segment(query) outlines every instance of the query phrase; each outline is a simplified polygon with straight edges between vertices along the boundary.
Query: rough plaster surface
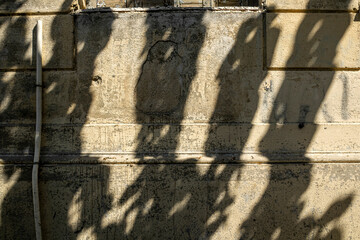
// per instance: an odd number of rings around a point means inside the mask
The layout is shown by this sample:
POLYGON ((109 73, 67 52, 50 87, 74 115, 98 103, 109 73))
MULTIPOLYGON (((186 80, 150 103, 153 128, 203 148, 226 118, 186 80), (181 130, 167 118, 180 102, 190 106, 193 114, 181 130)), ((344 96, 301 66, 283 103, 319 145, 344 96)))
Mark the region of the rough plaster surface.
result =
POLYGON ((31 168, 35 111, 34 71, 8 71, 17 68, 31 68, 31 35, 36 19, 44 19, 46 59, 45 66, 54 70, 44 72, 44 118, 42 160, 40 186, 44 238, 49 239, 354 239, 360 238, 358 213, 360 208, 358 196, 359 168, 359 72, 352 68, 358 68, 357 22, 354 15, 347 13, 267 13, 265 17, 258 12, 186 10, 188 11, 82 13, 75 16, 60 15, 3 17, 0 51, 2 59, 14 59, 0 62, 3 67, 0 76, 0 152, 2 165, 0 169, 0 239, 34 239, 31 185, 31 168), (16 41, 21 45, 13 56, 6 52, 6 44, 16 41), (269 70, 269 66, 284 69, 269 70), (10 26, 21 27, 17 32, 10 26), (319 71, 324 67, 334 70, 319 71))

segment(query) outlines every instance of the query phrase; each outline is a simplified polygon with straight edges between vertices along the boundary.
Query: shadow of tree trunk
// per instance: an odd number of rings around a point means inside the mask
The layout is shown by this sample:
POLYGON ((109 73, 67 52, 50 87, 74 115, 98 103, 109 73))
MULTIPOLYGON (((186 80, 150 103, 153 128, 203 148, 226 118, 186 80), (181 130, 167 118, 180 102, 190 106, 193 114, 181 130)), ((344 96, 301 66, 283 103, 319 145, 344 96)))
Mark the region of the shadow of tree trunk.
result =
MULTIPOLYGON (((334 77, 335 71, 330 70, 321 74, 326 76, 325 81, 316 78, 312 79, 302 79, 301 84, 297 84, 295 75, 299 76, 298 72, 287 70, 273 107, 270 120, 270 127, 260 143, 260 149, 263 154, 268 157, 270 165, 270 176, 267 188, 247 219, 241 226, 242 239, 320 239, 319 235, 315 238, 311 235, 319 226, 341 216, 348 208, 353 197, 342 199, 334 204, 338 207, 335 214, 325 213, 321 220, 314 216, 301 221, 301 215, 305 203, 302 197, 308 188, 312 180, 312 170, 313 166, 305 155, 307 150, 313 139, 317 126, 314 122, 316 114, 319 110, 329 87, 334 77), (303 161, 296 164, 279 164, 278 156, 285 151, 294 151, 294 146, 297 146, 295 151, 303 161), (298 111, 297 116, 291 113, 298 111), (328 214, 332 217, 327 219, 328 214)), ((307 66, 315 68, 325 62, 333 62, 337 54, 339 43, 350 24, 351 18, 350 14, 342 13, 344 17, 344 22, 338 24, 331 34, 331 39, 322 39, 334 23, 327 20, 326 13, 316 13, 318 14, 306 13, 297 32, 293 50, 286 66, 291 68, 296 61, 310 59, 315 61, 303 63, 307 66), (326 54, 320 51, 327 49, 326 54)), ((333 229, 326 238, 341 239, 341 229, 333 229)), ((308 6, 312 5, 314 1, 310 0, 308 6)), ((336 67, 333 65, 328 68, 336 67)))
MULTIPOLYGON (((44 97, 54 96, 55 100, 45 103, 43 136, 58 136, 56 125, 69 124, 78 130, 71 130, 72 137, 56 142, 65 146, 73 145, 73 159, 80 157, 86 157, 81 153, 82 147, 81 129, 86 122, 88 113, 93 100, 90 91, 90 87, 93 82, 93 72, 96 58, 105 47, 111 36, 111 26, 114 19, 113 13, 101 14, 86 14, 79 16, 73 16, 75 26, 92 25, 100 31, 95 34, 81 35, 77 41, 83 43, 83 48, 78 52, 75 59, 86 59, 86 62, 76 63, 74 65, 81 65, 78 72, 71 70, 62 70, 62 74, 45 68, 55 68, 64 61, 58 56, 66 48, 63 44, 63 33, 59 31, 64 15, 59 13, 54 15, 51 27, 51 37, 54 42, 51 56, 44 67, 44 97), (69 79, 72 80, 67 103, 66 99, 60 99, 69 79), (49 95, 45 90, 54 87, 49 95), (53 122, 57 115, 62 120, 53 122), (101 23, 107 26, 102 28, 101 23)), ((40 201, 44 239, 53 239, 59 237, 59 231, 65 239, 77 239, 77 235, 82 229, 93 228, 95 233, 100 236, 101 231, 100 222, 110 198, 105 196, 100 197, 105 204, 91 205, 100 198, 96 195, 91 196, 87 195, 91 179, 86 179, 82 170, 68 171, 62 171, 59 165, 50 164, 40 166, 40 201), (84 202, 83 208, 80 214, 81 226, 72 226, 69 221, 69 211, 74 198, 84 202), (49 181, 57 181, 59 189, 48 189, 49 181), (68 182, 70 178, 74 178, 73 183, 68 182), (89 197, 93 201, 86 201, 89 197), (56 173, 60 175, 51 175, 56 173)), ((12 148, 18 149, 25 148, 28 154, 32 155, 34 138, 33 137, 35 117, 35 74, 31 71, 22 71, 20 66, 20 71, 15 71, 10 80, 5 78, 7 73, 1 73, 0 90, 0 103, 4 103, 1 110, 0 119, 5 125, 1 129, 2 149, 8 148, 10 152, 5 154, 12 154, 12 148), (19 119, 22 123, 14 135, 14 130, 19 119), (31 129, 21 133, 22 127, 31 129), (6 126, 7 122, 11 127, 6 126)), ((0 239, 35 239, 31 185, 31 164, 20 164, 15 165, 9 160, 10 165, 5 165, 3 171, 8 183, 7 192, 2 201, 0 235, 0 239)), ((1 56, 7 55, 6 68, 15 68, 22 64, 36 64, 24 56, 30 46, 25 36, 29 26, 26 25, 32 16, 23 16, 7 17, 0 17, 0 25, 8 24, 5 34, 5 45, 0 47, 1 56), (19 49, 13 55, 9 52, 15 49, 19 49), (16 42, 7 42, 14 40, 13 34, 16 34, 16 42)), ((101 165, 101 179, 108 180, 109 168, 101 165)), ((68 154, 68 152, 56 153, 55 149, 45 148, 44 152, 57 155, 68 154)), ((70 9, 72 0, 64 0, 61 9, 70 9)), ((32 158, 27 156, 14 156, 32 163, 32 158)), ((16 4, 6 1, 1 8, 16 4)), ((18 9, 28 1, 19 1, 18 9)), ((54 144, 54 139, 50 139, 54 144)))

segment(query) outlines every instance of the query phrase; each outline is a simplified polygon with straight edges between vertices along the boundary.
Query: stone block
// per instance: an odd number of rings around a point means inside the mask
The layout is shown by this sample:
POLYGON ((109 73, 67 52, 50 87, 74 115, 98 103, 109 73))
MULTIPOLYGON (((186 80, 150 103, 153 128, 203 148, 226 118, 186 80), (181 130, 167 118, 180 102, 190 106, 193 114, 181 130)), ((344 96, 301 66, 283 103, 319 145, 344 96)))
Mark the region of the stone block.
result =
POLYGON ((12 16, 0 17, 0 45, 0 69, 3 70, 15 70, 13 69, 24 70, 35 69, 36 63, 36 46, 35 41, 37 20, 43 20, 43 65, 45 69, 49 68, 56 69, 69 69, 73 68, 74 49, 73 22, 73 16, 67 15, 56 15, 54 16, 12 16))
POLYGON ((125 0, 105 0, 104 2, 106 7, 120 8, 127 7, 126 5, 127 1, 125 0))
POLYGON ((35 235, 32 196, 31 171, 31 166, 11 165, 3 165, 1 168, 1 182, 0 193, 1 213, 0 236, 1 239, 36 239, 35 235))
POLYGON ((65 12, 69 12, 72 2, 72 0, 59 0, 55 1, 51 0, 28 0, 24 1, 20 0, 2 0, 0 4, 0 13, 6 13, 4 14, 14 13, 44 13, 65 12))
POLYGON ((356 11, 359 9, 359 5, 358 0, 345 0, 341 1, 337 0, 325 0, 321 1, 313 0, 299 0, 285 1, 271 0, 267 0, 266 2, 268 9, 273 10, 332 10, 336 11, 340 10, 347 11, 356 11))
POLYGON ((357 37, 359 30, 359 22, 356 21, 355 14, 345 13, 270 13, 266 15, 267 25, 266 35, 267 53, 267 67, 274 68, 301 68, 299 69, 308 68, 347 69, 358 69, 360 60, 359 57, 359 41, 357 37))
MULTIPOLYGON (((139 123, 154 122, 178 122, 186 118, 190 121, 207 121, 212 113, 220 83, 225 90, 221 94, 233 96, 234 108, 238 110, 245 105, 243 101, 251 101, 256 98, 256 94, 258 81, 262 81, 263 54, 262 49, 262 17, 260 13, 229 12, 225 14, 218 12, 190 12, 186 13, 174 11, 163 13, 118 13, 80 15, 77 19, 77 26, 79 37, 77 63, 82 93, 88 92, 92 94, 92 99, 88 114, 88 120, 95 122, 135 122, 139 123), (246 91, 250 93, 239 96, 236 91, 246 91), (233 85, 235 89, 225 89, 233 85), (100 80, 91 82, 94 77, 100 80)), ((241 121, 241 113, 237 116, 233 116, 232 120, 241 121)), ((250 109, 248 115, 253 114, 250 109)), ((224 104, 225 97, 220 105, 224 104)))
MULTIPOLYGON (((84 122, 86 117, 82 110, 82 106, 80 102, 77 90, 79 85, 77 80, 77 76, 74 72, 64 71, 51 71, 43 73, 43 123, 48 124, 65 124, 73 122, 84 122)), ((0 74, 1 85, 0 112, 0 124, 35 124, 36 118, 35 108, 36 106, 36 88, 35 86, 36 76, 35 72, 5 72, 0 74)), ((91 105, 83 100, 82 104, 91 105)))
MULTIPOLYGON (((103 125, 99 124, 89 125, 48 125, 43 126, 42 149, 43 154, 108 154, 123 154, 149 157, 177 154, 206 154, 211 157, 220 154, 234 154, 238 156, 243 153, 248 154, 257 154, 274 155, 278 157, 282 154, 295 154, 302 156, 309 154, 329 153, 344 154, 356 154, 360 148, 360 142, 357 134, 360 124, 330 124, 318 125, 305 123, 302 127, 297 124, 269 124, 254 125, 248 124, 219 124, 207 125, 203 124, 185 125, 129 125, 125 124, 115 125, 103 125)), ((0 155, 19 154, 31 154, 33 150, 34 125, 14 126, 1 126, 1 144, 0 155)))
MULTIPOLYGON (((357 93, 359 88, 357 71, 282 71, 269 71, 263 81, 258 80, 260 84, 254 89, 258 89, 258 96, 253 96, 250 102, 245 104, 247 106, 255 106, 254 102, 258 103, 255 116, 253 118, 253 123, 314 123, 318 124, 327 123, 349 123, 349 124, 358 122, 360 112, 358 110, 360 106, 358 106, 359 98, 357 93)), ((250 116, 244 119, 248 120, 250 116)))

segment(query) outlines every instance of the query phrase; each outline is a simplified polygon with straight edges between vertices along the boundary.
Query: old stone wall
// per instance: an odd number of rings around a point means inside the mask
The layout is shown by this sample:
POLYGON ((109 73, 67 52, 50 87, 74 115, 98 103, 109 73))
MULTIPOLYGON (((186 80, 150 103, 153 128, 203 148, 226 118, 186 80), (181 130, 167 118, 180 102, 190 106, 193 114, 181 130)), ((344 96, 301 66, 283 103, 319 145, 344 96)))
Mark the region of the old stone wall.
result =
POLYGON ((44 239, 360 239, 360 164, 360 81, 360 24, 358 16, 359 0, 316 0, 266 1, 267 11, 236 9, 177 9, 173 8, 131 9, 89 9, 70 14, 73 1, 27 0, 17 1, 1 0, 0 8, 0 239, 35 239, 31 186, 31 176, 35 122, 35 52, 34 36, 37 19, 42 19, 44 26, 44 49, 43 128, 40 173, 40 204, 44 239))

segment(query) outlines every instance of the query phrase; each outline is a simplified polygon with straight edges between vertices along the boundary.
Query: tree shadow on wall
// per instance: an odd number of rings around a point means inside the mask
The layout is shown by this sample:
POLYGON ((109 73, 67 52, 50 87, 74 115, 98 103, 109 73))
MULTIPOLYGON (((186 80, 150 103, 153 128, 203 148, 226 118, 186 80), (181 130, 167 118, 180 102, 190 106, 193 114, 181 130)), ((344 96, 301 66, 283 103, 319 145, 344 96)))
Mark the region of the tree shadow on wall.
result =
MULTIPOLYGON (((178 162, 176 151, 180 147, 180 133, 187 131, 185 106, 189 101, 189 95, 199 70, 198 62, 207 32, 203 22, 205 11, 198 10, 187 15, 182 12, 147 13, 146 45, 143 52, 144 62, 135 90, 136 102, 136 120, 140 126, 137 142, 136 154, 142 164, 128 165, 122 168, 133 168, 131 177, 122 179, 134 181, 124 189, 119 201, 115 202, 109 186, 110 178, 110 167, 106 165, 55 166, 50 164, 42 166, 40 191, 42 208, 43 234, 46 239, 74 239, 90 236, 100 239, 205 239, 216 236, 217 231, 230 231, 225 224, 231 215, 231 208, 237 199, 230 191, 232 180, 241 181, 242 164, 238 164, 251 130, 251 122, 254 118, 259 102, 258 90, 269 73, 262 70, 261 55, 262 15, 245 17, 238 31, 234 45, 230 49, 217 74, 218 92, 215 106, 209 121, 210 125, 204 148, 207 156, 215 158, 212 164, 198 165, 199 159, 189 158, 178 164, 168 164, 178 162)), ((288 71, 275 101, 270 126, 260 145, 261 152, 273 162, 270 166, 270 179, 264 194, 241 227, 242 239, 266 239, 277 234, 278 239, 303 239, 310 235, 320 238, 326 224, 341 217, 350 206, 353 196, 345 197, 336 201, 319 219, 311 216, 300 220, 300 214, 304 206, 300 199, 310 185, 312 164, 300 164, 297 170, 288 170, 287 165, 275 164, 278 159, 272 156, 280 150, 295 150, 306 162, 305 152, 312 140, 316 127, 313 122, 334 75, 332 71, 324 73, 326 80, 316 81, 317 87, 313 88, 314 81, 304 81, 299 85, 294 82, 293 72, 288 71), (288 123, 277 129, 276 122, 288 123), (301 141, 301 148, 294 144, 301 141)), ((69 160, 87 158, 80 152, 86 148, 81 133, 94 100, 91 91, 91 86, 99 81, 98 77, 94 78, 96 59, 109 42, 116 16, 112 13, 92 13, 75 17, 78 46, 76 72, 44 72, 48 99, 44 110, 45 120, 51 123, 44 131, 45 153, 57 155, 66 160, 65 152, 71 154, 69 160), (52 143, 54 136, 59 136, 65 141, 52 143), (95 35, 93 29, 99 30, 95 35)), ((16 72, 12 75, 1 76, 1 122, 15 124, 9 120, 26 118, 30 127, 26 131, 22 128, 15 134, 7 127, 1 127, 2 147, 16 150, 33 149, 33 139, 34 101, 27 108, 23 95, 34 100, 34 90, 25 84, 35 84, 34 76, 16 72), (23 88, 26 95, 20 93, 23 88)), ((8 239, 34 238, 34 231, 31 189, 31 164, 24 167, 6 166, 4 172, 9 184, 1 208, 1 238, 8 239)), ((350 18, 343 22, 323 48, 330 49, 324 60, 321 53, 322 45, 313 53, 314 40, 322 37, 331 24, 324 19, 313 19, 309 13, 304 19, 298 31, 292 56, 288 62, 288 67, 295 57, 321 56, 313 64, 335 58, 338 43, 350 23, 350 18), (314 34, 311 28, 319 21, 324 22, 314 34), (302 53, 296 53, 296 45, 302 45, 302 53), (307 41, 311 31, 314 35, 307 41)), ((61 42, 55 40, 59 33, 55 28, 60 17, 56 16, 53 22, 52 35, 55 41, 54 54, 63 47, 61 42)), ((19 45, 28 48, 25 41, 25 24, 18 20, 19 45)), ((275 37, 267 48, 275 49, 279 33, 278 28, 269 28, 267 33, 275 37)), ((335 228, 330 230, 326 237, 341 238, 341 229, 335 228)), ((54 55, 47 65, 54 64, 58 61, 54 55)), ((267 57, 270 64, 273 54, 270 50, 267 57)), ((87 157, 92 162, 98 158, 87 157)))
MULTIPOLYGON (((75 61, 76 72, 72 72, 59 74, 55 73, 49 73, 47 87, 57 84, 49 94, 48 107, 44 112, 49 121, 60 122, 60 128, 50 126, 47 130, 47 134, 43 137, 45 142, 52 142, 43 150, 59 156, 60 161, 65 161, 69 163, 64 165, 46 165, 42 175, 42 202, 47 205, 48 211, 42 211, 42 218, 44 223, 43 232, 45 238, 52 239, 62 238, 67 239, 77 239, 85 237, 93 237, 97 239, 107 239, 100 233, 104 232, 101 223, 106 212, 111 208, 112 196, 109 192, 109 182, 110 166, 97 164, 98 157, 87 155, 86 151, 87 147, 82 134, 86 124, 90 123, 89 110, 94 101, 93 87, 101 87, 102 81, 106 81, 98 71, 98 57, 109 43, 114 28, 113 23, 117 17, 114 12, 103 13, 89 12, 74 15, 74 34, 77 42, 75 61), (54 143, 52 136, 58 136, 62 141, 54 143), (80 164, 71 164, 72 161, 80 162, 80 164), (71 156, 63 156, 64 152, 71 156), (45 224, 53 222, 61 224, 45 224), (93 164, 85 164, 89 162, 93 164)), ((53 23, 52 36, 54 40, 60 34, 55 27, 56 18, 53 23)), ((61 48, 61 42, 54 46, 61 48)), ((55 57, 49 61, 58 62, 55 57)))
POLYGON ((217 81, 219 92, 216 105, 210 120, 211 127, 205 146, 206 154, 215 158, 213 164, 198 165, 198 159, 189 158, 178 164, 176 152, 180 144, 180 133, 190 126, 181 123, 186 118, 184 110, 192 83, 198 70, 198 55, 204 41, 205 29, 202 22, 203 14, 191 13, 179 27, 178 21, 154 21, 152 15, 148 15, 148 24, 147 45, 148 53, 136 86, 137 108, 137 119, 141 127, 138 137, 137 155, 143 165, 137 166, 136 177, 123 193, 118 204, 123 209, 120 222, 114 223, 112 227, 116 237, 123 239, 208 239, 223 227, 229 216, 229 207, 236 201, 229 191, 230 178, 240 179, 241 164, 227 164, 238 160, 243 149, 251 127, 240 127, 233 129, 228 128, 246 122, 251 122, 258 104, 257 90, 267 74, 262 72, 262 14, 243 14, 244 20, 237 32, 236 40, 225 59, 217 75, 217 81), (167 40, 162 40, 162 33, 169 29, 171 33, 167 40), (163 29, 158 37, 151 33, 163 29), (224 153, 231 153, 230 160, 225 157, 224 153), (188 27, 184 24, 194 24, 188 27), (166 25, 161 28, 160 23, 166 25))
MULTIPOLYGON (((214 157, 214 162, 202 170, 195 164, 199 160, 190 158, 179 164, 144 164, 133 183, 127 187, 118 204, 125 209, 119 223, 115 223, 117 236, 124 238, 165 239, 169 238, 182 239, 206 239, 215 236, 216 232, 225 228, 225 224, 231 214, 230 209, 237 199, 229 192, 232 178, 240 179, 241 164, 229 164, 238 161, 253 127, 248 125, 254 117, 257 109, 259 98, 256 93, 269 72, 254 73, 251 64, 259 59, 254 53, 258 34, 263 34, 255 23, 257 19, 250 19, 240 26, 236 42, 223 63, 218 73, 219 93, 213 114, 210 120, 210 130, 205 146, 206 155, 214 157), (232 159, 225 158, 223 153, 231 153, 232 159), (253 30, 256 36, 251 38, 253 30)), ((245 221, 240 226, 241 239, 267 239, 274 237, 281 239, 328 238, 341 238, 342 234, 341 229, 335 227, 323 236, 327 224, 340 218, 348 209, 353 199, 352 195, 337 199, 319 218, 315 216, 300 218, 305 205, 301 200, 311 181, 311 165, 305 156, 305 152, 312 140, 316 127, 314 120, 330 84, 334 77, 334 70, 322 73, 325 80, 308 81, 304 80, 299 84, 293 83, 295 72, 287 71, 273 108, 270 127, 260 144, 261 153, 270 159, 270 179, 264 194, 245 221), (278 157, 284 151, 296 152, 300 156, 301 164, 278 164, 278 157), (281 128, 276 127, 278 123, 283 124, 281 128)), ((155 158, 151 163, 158 161, 176 162, 175 151, 179 148, 180 138, 180 131, 186 131, 186 125, 180 125, 185 118, 182 88, 187 96, 189 87, 181 88, 179 83, 183 76, 175 66, 181 66, 181 57, 176 40, 160 40, 151 46, 136 87, 138 123, 142 125, 138 138, 137 154, 142 163, 155 158), (155 123, 160 125, 149 125, 155 123)), ((335 58, 337 46, 350 23, 350 16, 343 16, 345 21, 340 23, 337 29, 325 46, 317 46, 317 41, 327 34, 332 23, 325 18, 307 14, 298 30, 292 56, 288 62, 294 61, 293 56, 307 60, 312 56, 317 60, 309 62, 311 68, 322 62, 327 63, 335 58), (318 22, 322 23, 318 29, 313 30, 312 26, 318 26, 318 22), (326 54, 320 52, 327 48, 326 54)), ((279 35, 279 29, 269 27, 273 37, 279 35)), ((275 50, 276 37, 266 46, 275 50)), ((267 60, 269 65, 273 52, 269 51, 267 60)), ((148 42, 153 42, 153 36, 148 36, 148 42)), ((271 25, 271 17, 266 24, 271 25)))
MULTIPOLYGON (((49 16, 8 16, 0 17, 0 27, 4 27, 5 31, 3 43, 0 47, 0 54, 3 59, 0 66, 5 69, 15 69, 0 74, 0 97, 1 109, 0 113, 1 129, 1 152, 2 158, 6 163, 2 169, 5 184, 2 189, 0 239, 35 239, 35 235, 31 183, 32 160, 35 124, 35 85, 34 58, 27 54, 31 48, 31 27, 36 25, 36 19, 43 19, 44 25, 44 46, 43 50, 45 63, 43 77, 43 93, 44 103, 42 151, 41 162, 51 163, 47 165, 41 164, 39 178, 41 215, 43 235, 43 239, 76 239, 81 229, 99 231, 100 223, 103 213, 107 210, 106 205, 98 202, 99 197, 89 186, 93 185, 94 180, 105 183, 99 187, 105 189, 100 199, 105 203, 112 202, 106 196, 107 192, 106 187, 109 174, 109 167, 95 165, 100 175, 91 170, 91 166, 57 165, 52 161, 71 161, 86 158, 81 152, 83 145, 81 135, 81 131, 87 119, 89 108, 93 100, 89 87, 94 83, 93 73, 96 58, 105 47, 110 38, 114 16, 113 12, 104 14, 85 14, 78 17, 61 14, 57 14, 49 16), (77 43, 83 44, 74 57, 73 49, 78 49, 70 43, 68 37, 77 33, 73 26, 83 26, 99 30, 96 34, 85 32, 78 36, 77 43), (83 203, 79 213, 81 221, 77 224, 72 221, 71 205, 75 199, 83 203), (74 62, 70 66, 67 57, 71 57, 74 62), (47 48, 50 44, 49 39, 53 43, 52 48, 47 48), (60 71, 50 70, 60 68, 60 71), (51 26, 48 25, 50 18, 51 26)), ((28 1, 10 1, 0 2, 0 8, 16 10, 28 1)), ((64 0, 60 9, 70 9, 72 0, 64 0)), ((97 158, 87 157, 91 161, 97 161, 97 158)), ((33 52, 36 47, 33 39, 33 52)))
MULTIPOLYGON (((342 239, 342 230, 336 226, 331 229, 326 229, 326 224, 340 218, 349 207, 354 197, 353 195, 345 196, 334 202, 330 208, 324 212, 322 216, 311 215, 302 220, 301 216, 304 212, 305 202, 303 198, 311 183, 313 166, 305 155, 313 139, 315 132, 318 128, 315 122, 315 116, 319 111, 328 89, 334 78, 335 70, 324 71, 319 78, 309 70, 300 75, 299 72, 287 70, 283 81, 274 103, 270 119, 270 126, 260 143, 260 150, 270 161, 270 173, 268 185, 260 200, 252 210, 248 218, 241 226, 242 239, 268 239, 272 238, 281 239, 342 239), (290 151, 297 154, 294 160, 300 159, 302 163, 285 164, 275 164, 281 162, 280 155, 290 151)), ((329 18, 329 14, 323 13, 313 14, 307 13, 302 21, 296 35, 292 53, 286 64, 287 69, 299 66, 314 68, 321 68, 325 66, 331 69, 336 67, 335 58, 339 49, 339 43, 352 21, 350 14, 343 13, 338 15, 336 20, 329 18)), ((317 1, 310 0, 308 6, 317 1)))
MULTIPOLYGON (((2 70, 9 70, 0 73, 0 123, 1 121, 0 133, 1 139, 0 152, 2 160, 6 163, 1 168, 3 183, 1 187, 1 214, 0 239, 14 239, 35 238, 31 185, 31 165, 12 165, 11 163, 18 161, 22 162, 31 161, 30 155, 33 148, 34 136, 33 134, 35 129, 32 120, 35 119, 34 105, 35 95, 35 75, 30 72, 15 71, 15 69, 20 69, 33 66, 31 54, 26 54, 30 50, 31 53, 31 39, 27 34, 29 24, 29 19, 25 16, 16 16, 12 17, 2 16, 0 19, 0 27, 2 30, 2 41, 0 47, 0 66, 2 70), (16 157, 11 157, 11 155, 19 155, 16 157)), ((23 6, 28 1, 1 1, 0 5, 0 9, 7 9, 15 11, 23 6)))
MULTIPOLYGON (((155 159, 159 161, 174 162, 176 158, 176 152, 181 132, 183 128, 181 124, 185 114, 185 105, 188 100, 191 85, 198 72, 197 66, 199 53, 203 46, 206 30, 202 22, 206 10, 201 10, 188 13, 177 12, 148 13, 146 20, 147 27, 146 38, 146 45, 143 52, 146 58, 142 66, 141 73, 135 86, 136 106, 136 122, 141 125, 137 140, 136 154, 142 163, 147 163, 147 159, 155 159)), ((126 188, 118 203, 124 210, 120 221, 114 224, 115 236, 122 239, 165 239, 177 236, 191 239, 200 237, 203 229, 193 226, 201 226, 205 211, 201 194, 197 195, 192 194, 196 189, 203 191, 195 186, 186 183, 187 179, 199 179, 194 165, 144 164, 136 166, 137 177, 131 185, 126 188), (187 214, 181 216, 174 210, 178 201, 184 202, 186 207, 182 213, 190 213, 193 208, 200 216, 196 218, 189 218, 185 221, 179 220, 187 214), (180 187, 185 189, 178 192, 180 187), (186 203, 193 202, 192 206, 186 203)))

